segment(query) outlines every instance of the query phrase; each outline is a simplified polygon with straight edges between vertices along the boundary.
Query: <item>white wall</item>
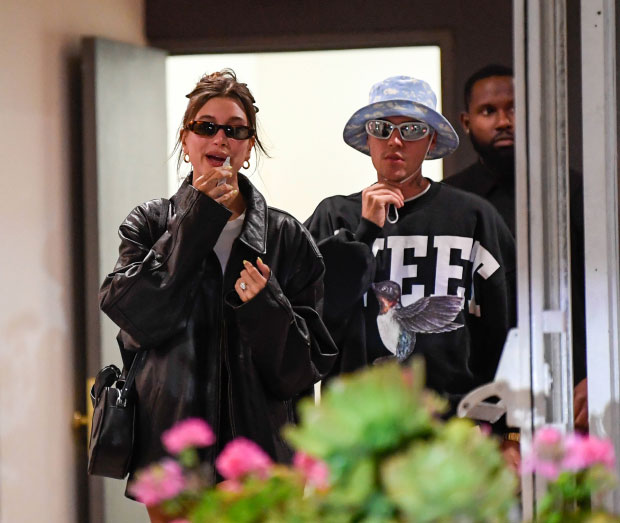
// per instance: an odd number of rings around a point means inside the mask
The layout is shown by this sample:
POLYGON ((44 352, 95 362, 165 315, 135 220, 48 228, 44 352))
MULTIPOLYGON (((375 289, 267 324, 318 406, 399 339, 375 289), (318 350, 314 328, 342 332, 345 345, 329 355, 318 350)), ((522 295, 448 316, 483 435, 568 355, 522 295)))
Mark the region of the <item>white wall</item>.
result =
POLYGON ((73 346, 72 259, 70 231, 72 217, 68 194, 72 161, 80 144, 75 132, 81 101, 70 99, 70 65, 79 55, 80 38, 85 35, 96 35, 143 45, 143 0, 58 0, 51 2, 32 0, 1 0, 0 5, 0 154, 2 168, 0 179, 1 254, 0 333, 0 522, 76 522, 72 419, 73 407, 73 346))
MULTIPOLYGON (((302 221, 308 218, 318 203, 327 196, 357 192, 377 180, 370 158, 345 144, 342 135, 345 123, 354 112, 368 103, 368 95, 371 85, 390 76, 399 75, 413 76, 428 81, 436 92, 441 111, 441 87, 440 48, 435 46, 413 47, 324 51, 176 56, 167 58, 167 98, 170 150, 172 150, 187 102, 185 95, 190 92, 201 75, 228 67, 235 71, 239 80, 248 84, 257 102, 259 134, 268 147, 271 158, 263 158, 256 173, 254 157, 248 173, 270 205, 286 210, 302 221)), ((442 179, 442 160, 435 160, 424 163, 423 174, 436 180, 442 179)), ((176 181, 176 162, 173 158, 171 165, 172 181, 176 181)))

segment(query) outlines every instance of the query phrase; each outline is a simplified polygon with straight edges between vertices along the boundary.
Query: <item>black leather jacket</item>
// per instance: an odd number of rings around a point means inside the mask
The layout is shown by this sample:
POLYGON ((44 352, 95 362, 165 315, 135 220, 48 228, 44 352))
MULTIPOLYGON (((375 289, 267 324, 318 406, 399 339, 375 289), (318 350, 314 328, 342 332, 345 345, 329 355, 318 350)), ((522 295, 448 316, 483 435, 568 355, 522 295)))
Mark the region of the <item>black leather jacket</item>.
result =
POLYGON ((163 205, 161 200, 153 200, 135 208, 120 227, 121 244, 115 270, 107 276, 100 291, 100 308, 122 329, 118 337, 126 365, 137 350, 149 349, 144 366, 137 374, 136 385, 138 411, 136 438, 132 471, 164 456, 160 440, 161 433, 179 420, 192 416, 205 418, 215 431, 219 443, 206 451, 205 459, 212 463, 216 454, 229 439, 242 435, 256 442, 277 461, 288 461, 292 453, 279 434, 282 425, 294 421, 292 399, 329 373, 338 352, 319 315, 322 306, 324 265, 321 256, 309 234, 298 221, 284 212, 267 207, 265 200, 246 178, 239 174, 239 186, 247 205, 243 229, 233 245, 224 276, 213 247, 231 214, 227 209, 195 189, 189 177, 171 199, 165 233, 158 238, 158 223, 163 205), (244 305, 233 289, 245 259, 255 263, 258 256, 272 269, 266 288, 244 305))

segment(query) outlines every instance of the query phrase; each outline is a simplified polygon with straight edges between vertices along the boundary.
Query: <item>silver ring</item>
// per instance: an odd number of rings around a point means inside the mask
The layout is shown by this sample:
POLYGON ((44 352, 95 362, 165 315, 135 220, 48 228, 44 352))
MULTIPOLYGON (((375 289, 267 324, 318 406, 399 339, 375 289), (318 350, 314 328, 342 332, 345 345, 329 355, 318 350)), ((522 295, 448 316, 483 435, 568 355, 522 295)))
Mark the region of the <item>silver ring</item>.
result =
POLYGON ((245 291, 247 288, 247 287, 246 283, 242 281, 240 284, 240 286, 241 290, 245 291))

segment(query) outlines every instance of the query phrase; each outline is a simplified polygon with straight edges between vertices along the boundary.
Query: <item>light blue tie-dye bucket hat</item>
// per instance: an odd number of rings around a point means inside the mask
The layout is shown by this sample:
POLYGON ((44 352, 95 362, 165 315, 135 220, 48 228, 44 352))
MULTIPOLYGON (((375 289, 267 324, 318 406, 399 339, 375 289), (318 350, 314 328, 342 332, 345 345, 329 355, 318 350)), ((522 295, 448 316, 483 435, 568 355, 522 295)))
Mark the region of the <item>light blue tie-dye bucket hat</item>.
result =
POLYGON ((459 139, 453 128, 446 118, 435 110, 437 103, 437 97, 427 82, 407 76, 393 76, 373 85, 369 94, 369 104, 355 112, 348 121, 343 132, 344 141, 349 145, 359 151, 369 155, 365 125, 368 120, 397 116, 404 116, 428 123, 437 134, 437 140, 435 148, 427 154, 427 159, 436 159, 444 157, 452 153, 458 147, 459 139))

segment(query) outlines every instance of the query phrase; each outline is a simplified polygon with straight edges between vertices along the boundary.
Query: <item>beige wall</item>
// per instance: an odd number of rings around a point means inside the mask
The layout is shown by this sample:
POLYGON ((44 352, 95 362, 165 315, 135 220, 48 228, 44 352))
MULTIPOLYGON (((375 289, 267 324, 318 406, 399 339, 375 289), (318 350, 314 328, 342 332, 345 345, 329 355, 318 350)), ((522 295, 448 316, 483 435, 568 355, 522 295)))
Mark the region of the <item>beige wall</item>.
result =
POLYGON ((73 306, 72 251, 73 241, 68 231, 75 231, 69 195, 72 174, 79 173, 79 70, 77 66, 82 35, 95 35, 143 45, 143 0, 58 0, 51 2, 32 0, 1 0, 0 5, 0 190, 1 247, 0 336, 0 519, 1 523, 41 521, 65 523, 77 521, 73 434, 70 423, 74 405, 73 372, 75 361, 73 306))

